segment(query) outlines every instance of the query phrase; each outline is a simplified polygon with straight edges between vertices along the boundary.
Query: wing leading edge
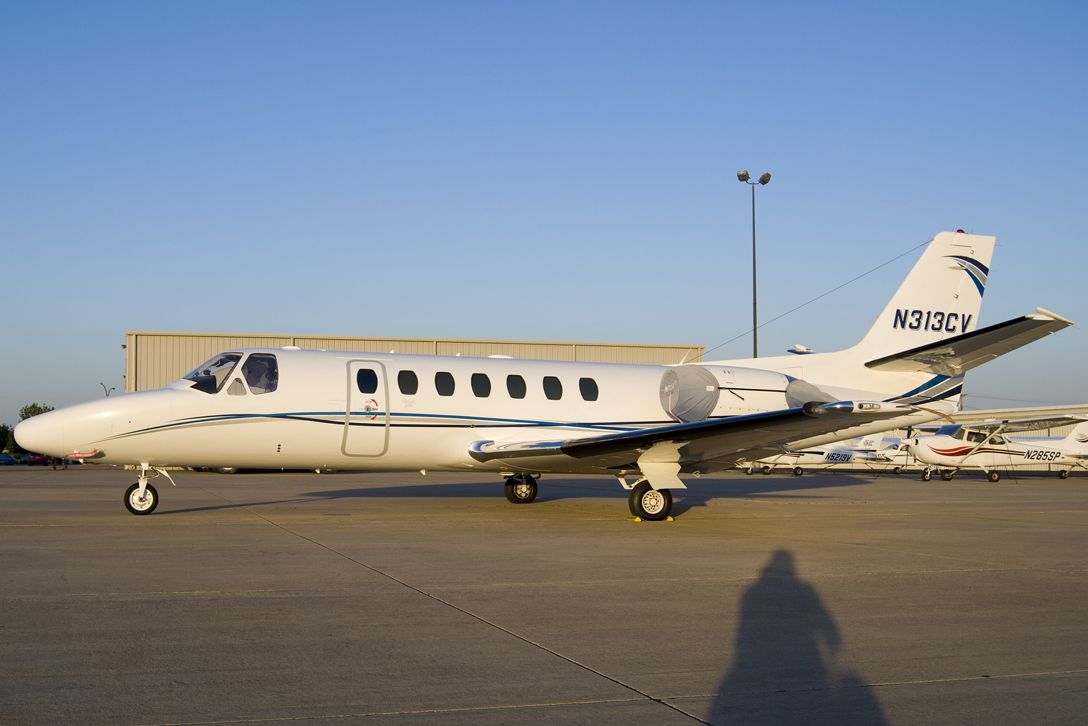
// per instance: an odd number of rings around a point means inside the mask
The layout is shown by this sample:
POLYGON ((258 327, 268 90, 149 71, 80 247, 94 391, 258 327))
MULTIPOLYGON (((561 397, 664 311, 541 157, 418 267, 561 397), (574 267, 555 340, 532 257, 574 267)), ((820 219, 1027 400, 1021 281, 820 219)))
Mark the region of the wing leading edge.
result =
POLYGON ((487 440, 475 442, 470 448, 470 455, 477 461, 518 461, 520 465, 529 464, 520 460, 535 457, 566 457, 606 468, 640 468, 644 471, 662 463, 678 464, 682 467, 757 451, 773 450, 790 442, 908 413, 916 409, 909 406, 884 402, 862 402, 845 401, 830 403, 813 402, 797 408, 688 423, 684 423, 576 439, 504 443, 487 440))

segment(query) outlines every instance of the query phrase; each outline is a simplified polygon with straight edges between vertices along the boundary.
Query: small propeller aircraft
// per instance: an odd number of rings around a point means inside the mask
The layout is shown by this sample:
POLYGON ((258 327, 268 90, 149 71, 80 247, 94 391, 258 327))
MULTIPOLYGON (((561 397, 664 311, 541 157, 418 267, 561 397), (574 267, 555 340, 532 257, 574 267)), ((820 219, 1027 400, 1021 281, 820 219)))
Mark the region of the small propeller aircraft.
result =
POLYGON ((1000 481, 999 470, 1048 464, 1057 466, 1059 478, 1067 478, 1072 468, 1088 468, 1088 416, 1063 415, 945 425, 939 428, 935 434, 907 439, 907 448, 918 461, 926 465, 920 478, 930 481, 935 470, 939 471, 943 480, 951 480, 960 469, 979 469, 985 472, 990 482, 1000 481), (1063 438, 1010 438, 1009 434, 1073 424, 1078 424, 1069 435, 1063 438))
POLYGON ((123 496, 130 513, 149 515, 159 502, 151 476, 170 478, 167 467, 293 468, 374 471, 480 471, 505 477, 506 499, 519 505, 535 500, 541 473, 611 475, 628 491, 631 514, 646 520, 667 519, 674 490, 687 488, 680 475, 696 477, 733 468, 739 459, 757 460, 788 448, 799 449, 934 420, 956 409, 965 371, 1071 325, 1071 321, 1044 310, 979 329, 977 323, 996 238, 959 232, 938 233, 858 344, 835 352, 661 366, 281 349, 233 349, 215 356, 167 387, 71 406, 27 419, 14 432, 21 447, 59 457, 138 466, 138 477, 123 496))
MULTIPOLYGON (((747 475, 753 474, 757 469, 767 476, 779 467, 788 469, 796 476, 801 476, 807 468, 823 469, 845 464, 864 465, 889 465, 894 463, 894 455, 899 453, 898 440, 886 440, 879 434, 874 434, 847 441, 813 447, 803 450, 786 449, 777 455, 752 462, 742 461, 738 463, 738 467, 743 469, 747 475)), ((902 464, 894 464, 893 470, 897 475, 902 469, 902 464)))

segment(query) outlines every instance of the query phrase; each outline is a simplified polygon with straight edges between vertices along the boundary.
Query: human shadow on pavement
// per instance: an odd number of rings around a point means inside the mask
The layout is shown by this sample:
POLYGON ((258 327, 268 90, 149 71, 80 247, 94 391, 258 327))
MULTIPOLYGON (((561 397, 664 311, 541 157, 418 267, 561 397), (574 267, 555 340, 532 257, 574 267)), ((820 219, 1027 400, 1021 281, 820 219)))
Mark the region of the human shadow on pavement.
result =
POLYGON ((841 663, 842 636, 836 623, 813 586, 798 577, 792 553, 781 549, 774 552, 764 567, 758 580, 747 588, 740 601, 732 666, 718 688, 708 719, 712 724, 834 724, 840 726, 884 724, 888 722, 872 690, 859 674, 841 663))

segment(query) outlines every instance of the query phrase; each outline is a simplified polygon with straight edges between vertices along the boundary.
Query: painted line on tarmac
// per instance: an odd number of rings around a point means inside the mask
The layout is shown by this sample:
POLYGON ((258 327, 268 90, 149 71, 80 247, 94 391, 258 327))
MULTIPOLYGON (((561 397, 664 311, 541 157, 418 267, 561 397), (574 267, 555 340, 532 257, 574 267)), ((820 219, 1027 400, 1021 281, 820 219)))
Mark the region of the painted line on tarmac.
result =
POLYGON ((274 521, 243 504, 239 504, 216 492, 198 486, 211 496, 217 496, 288 534, 317 546, 333 554, 406 588, 518 640, 610 682, 639 696, 647 701, 658 704, 705 726, 712 726, 712 724, 685 710, 660 698, 651 695, 625 682, 505 627, 484 617, 470 611, 378 568, 368 564, 317 540, 274 521))

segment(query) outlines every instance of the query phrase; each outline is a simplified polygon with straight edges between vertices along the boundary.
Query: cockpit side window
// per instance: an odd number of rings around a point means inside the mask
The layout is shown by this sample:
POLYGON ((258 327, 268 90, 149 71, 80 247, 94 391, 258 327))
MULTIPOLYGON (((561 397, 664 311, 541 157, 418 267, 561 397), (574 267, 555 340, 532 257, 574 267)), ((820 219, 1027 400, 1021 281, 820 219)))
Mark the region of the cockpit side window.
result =
POLYGON ((210 394, 216 393, 223 387, 231 372, 243 356, 239 353, 226 353, 217 355, 201 364, 184 376, 183 380, 194 381, 192 388, 210 394))
POLYGON ((273 392, 278 388, 278 367, 276 357, 271 354, 264 354, 256 353, 250 355, 243 366, 243 374, 251 392, 256 395, 273 392))

